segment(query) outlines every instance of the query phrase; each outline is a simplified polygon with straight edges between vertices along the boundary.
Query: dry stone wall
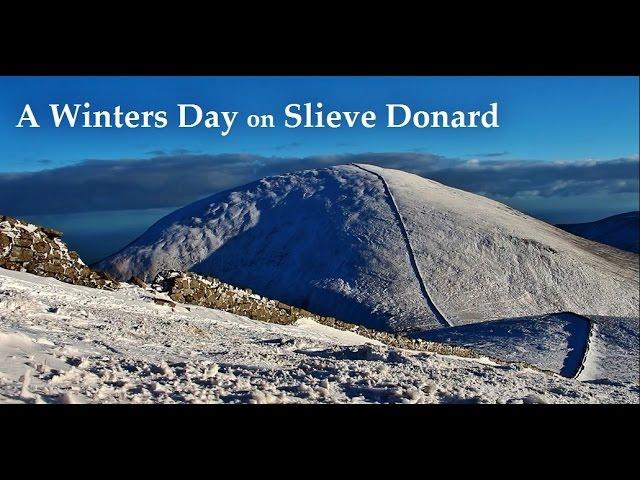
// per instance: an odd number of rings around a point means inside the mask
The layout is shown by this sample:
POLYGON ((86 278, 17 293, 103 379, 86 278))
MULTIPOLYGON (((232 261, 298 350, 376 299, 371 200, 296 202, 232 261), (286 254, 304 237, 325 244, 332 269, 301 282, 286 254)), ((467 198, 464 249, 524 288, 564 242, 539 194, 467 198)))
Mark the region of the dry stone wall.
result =
POLYGON ((119 284, 104 273, 94 271, 84 264, 76 252, 68 250, 67 246, 61 239, 62 233, 53 229, 32 224, 8 216, 0 215, 0 267, 11 270, 23 271, 41 276, 52 277, 64 282, 96 288, 115 289, 119 284))
POLYGON ((257 320, 280 324, 291 324, 302 318, 309 318, 321 324, 345 331, 350 331, 394 347, 466 357, 479 357, 477 353, 468 348, 409 338, 403 335, 375 330, 329 317, 317 315, 303 309, 263 297, 247 289, 242 289, 225 283, 215 278, 188 272, 166 270, 159 273, 154 280, 151 288, 159 292, 166 293, 174 302, 198 305, 205 307, 218 309, 257 320))
POLYGON ((155 277, 152 288, 158 291, 167 293, 174 302, 198 305, 222 310, 254 319, 279 324, 290 324, 301 318, 311 318, 317 321, 328 318, 319 316, 305 310, 263 297, 254 293, 249 289, 242 289, 223 282, 213 277, 207 277, 190 272, 168 271, 162 271, 155 277))

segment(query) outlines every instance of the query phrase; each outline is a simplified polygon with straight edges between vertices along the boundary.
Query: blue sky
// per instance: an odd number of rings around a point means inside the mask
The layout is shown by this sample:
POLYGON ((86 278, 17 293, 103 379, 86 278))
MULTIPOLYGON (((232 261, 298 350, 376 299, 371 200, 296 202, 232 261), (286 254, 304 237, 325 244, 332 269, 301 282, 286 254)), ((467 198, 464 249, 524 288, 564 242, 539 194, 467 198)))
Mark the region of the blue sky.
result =
POLYGON ((0 77, 0 213, 18 216, 63 229, 72 248, 76 248, 88 262, 121 248, 164 214, 194 200, 268 175, 355 161, 405 170, 493 198, 551 223, 583 222, 638 209, 639 77, 107 77, 0 77), (48 104, 82 103, 89 101, 94 109, 111 110, 118 104, 125 110, 167 110, 170 126, 162 129, 53 128, 48 104), (499 102, 500 129, 384 128, 385 103, 405 103, 415 110, 487 110, 491 102, 499 102), (377 128, 285 129, 283 109, 288 103, 324 102, 324 110, 375 111, 379 118, 377 128), (199 103, 204 109, 275 115, 277 129, 249 129, 239 120, 226 138, 214 130, 177 128, 177 103, 199 103), (14 128, 26 103, 30 104, 41 123, 41 128, 14 128))
POLYGON ((19 78, 5 77, 0 83, 0 171, 30 171, 71 164, 87 159, 146 158, 153 151, 187 151, 212 154, 244 152, 266 156, 304 156, 342 153, 423 151, 449 157, 466 157, 478 154, 507 152, 502 158, 550 160, 605 159, 638 155, 638 78, 628 77, 355 77, 267 77, 219 78, 197 77, 37 77, 19 78), (250 129, 239 123, 226 139, 205 128, 181 129, 176 127, 175 112, 177 103, 197 103, 209 109, 276 114, 282 120, 282 108, 289 103, 303 103, 307 101, 323 101, 326 110, 373 110, 384 116, 386 102, 405 103, 416 109, 484 109, 493 101, 499 102, 501 127, 497 129, 390 129, 380 126, 370 130, 362 128, 350 129, 250 129), (111 109, 116 105, 133 110, 167 110, 173 122, 166 129, 109 129, 53 128, 47 120, 40 129, 14 128, 25 103, 31 104, 36 114, 49 115, 48 103, 74 103, 88 101, 96 108, 111 109))

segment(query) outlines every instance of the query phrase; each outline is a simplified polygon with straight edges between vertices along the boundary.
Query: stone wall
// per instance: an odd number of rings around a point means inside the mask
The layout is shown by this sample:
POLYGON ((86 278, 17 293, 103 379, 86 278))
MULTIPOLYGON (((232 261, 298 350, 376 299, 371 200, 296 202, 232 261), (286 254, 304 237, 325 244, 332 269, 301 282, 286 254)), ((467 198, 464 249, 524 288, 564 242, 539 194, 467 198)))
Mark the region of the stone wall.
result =
POLYGON ((155 278, 152 286, 154 290, 166 293, 176 302, 198 305, 222 310, 254 319, 279 324, 290 324, 301 318, 311 318, 318 321, 329 318, 319 316, 300 308, 295 307, 255 294, 251 290, 238 288, 212 277, 207 277, 190 272, 168 271, 162 271, 155 278))
POLYGON ((341 330, 348 331, 376 340, 393 347, 466 357, 479 357, 477 353, 468 348, 410 338, 405 335, 379 331, 333 318, 317 315, 300 308, 260 296, 247 289, 238 288, 211 277, 204 276, 190 272, 181 272, 168 270, 158 273, 151 287, 156 291, 166 293, 175 302, 197 305, 221 310, 254 319, 277 324, 292 324, 302 318, 309 318, 321 324, 341 330))
POLYGON ((0 267, 11 270, 23 271, 42 276, 51 277, 69 283, 91 287, 109 289, 117 288, 118 283, 107 275, 103 273, 93 271, 82 262, 77 253, 69 250, 61 239, 62 233, 58 231, 45 227, 34 225, 8 216, 0 215, 0 267))

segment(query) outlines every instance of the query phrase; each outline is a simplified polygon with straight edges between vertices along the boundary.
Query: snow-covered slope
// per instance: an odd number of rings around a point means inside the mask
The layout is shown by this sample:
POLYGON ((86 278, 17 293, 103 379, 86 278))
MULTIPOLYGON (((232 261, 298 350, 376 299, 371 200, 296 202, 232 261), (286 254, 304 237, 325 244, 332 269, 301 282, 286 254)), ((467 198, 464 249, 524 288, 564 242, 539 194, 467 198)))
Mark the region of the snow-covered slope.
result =
POLYGON ((638 383, 640 376, 640 337, 637 319, 605 317, 595 317, 589 320, 571 313, 558 313, 539 316, 485 322, 423 332, 415 335, 424 339, 467 347, 495 358, 515 362, 522 362, 569 377, 592 381, 609 382, 638 383))
POLYGON ((122 279, 135 275, 149 278, 162 269, 195 270, 320 314, 370 326, 392 330, 426 330, 483 321, 540 315, 567 310, 584 316, 638 317, 638 273, 637 256, 574 236, 489 199, 443 185, 412 174, 368 165, 347 165, 270 177, 234 190, 217 194, 180 209, 158 222, 131 245, 96 265, 122 279))
POLYGON ((468 359, 389 348, 350 332, 344 332, 306 320, 287 326, 266 323, 211 309, 178 304, 174 309, 154 303, 150 292, 134 286, 125 286, 116 292, 71 285, 52 279, 0 268, 0 403, 78 403, 82 402, 191 403, 206 402, 301 403, 305 402, 356 403, 384 402, 408 403, 637 403, 640 399, 637 384, 608 384, 578 381, 513 365, 497 365, 485 359, 468 359))
POLYGON ((563 224, 557 226, 562 229, 579 236, 624 250, 637 253, 640 253, 640 211, 635 211, 612 216, 597 221, 584 223, 572 224, 563 224))
POLYGON ((455 325, 486 320, 512 318, 567 311, 586 316, 605 315, 638 318, 638 256, 576 237, 550 225, 526 215, 498 202, 399 171, 369 167, 372 171, 381 173, 388 184, 403 215, 420 269, 427 273, 431 296, 442 312, 455 325))
POLYGON ((426 339, 451 344, 473 347, 474 350, 493 357, 515 362, 523 362, 573 378, 579 371, 586 353, 590 331, 589 321, 571 314, 551 314, 543 316, 515 319, 491 321, 423 332, 416 335, 426 339))

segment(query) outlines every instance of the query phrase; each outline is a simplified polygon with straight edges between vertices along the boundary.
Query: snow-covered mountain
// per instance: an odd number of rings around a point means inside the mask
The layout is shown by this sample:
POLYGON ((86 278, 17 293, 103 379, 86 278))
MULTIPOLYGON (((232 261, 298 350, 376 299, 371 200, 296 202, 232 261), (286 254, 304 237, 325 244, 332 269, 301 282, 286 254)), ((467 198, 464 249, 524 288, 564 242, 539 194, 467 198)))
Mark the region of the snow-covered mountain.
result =
POLYGON ((525 318, 565 311, 592 318, 616 318, 636 323, 638 315, 638 256, 578 237, 487 198, 452 188, 412 174, 368 165, 345 165, 270 177, 230 191, 219 193, 180 209, 159 221, 133 243, 95 266, 123 280, 135 275, 149 279, 162 269, 194 270, 313 312, 377 328, 398 331, 420 331, 494 320, 525 318))
POLYGON ((592 222, 573 224, 563 224, 557 227, 579 236, 624 250, 637 253, 640 253, 640 211, 635 211, 612 216, 596 221, 592 222))

